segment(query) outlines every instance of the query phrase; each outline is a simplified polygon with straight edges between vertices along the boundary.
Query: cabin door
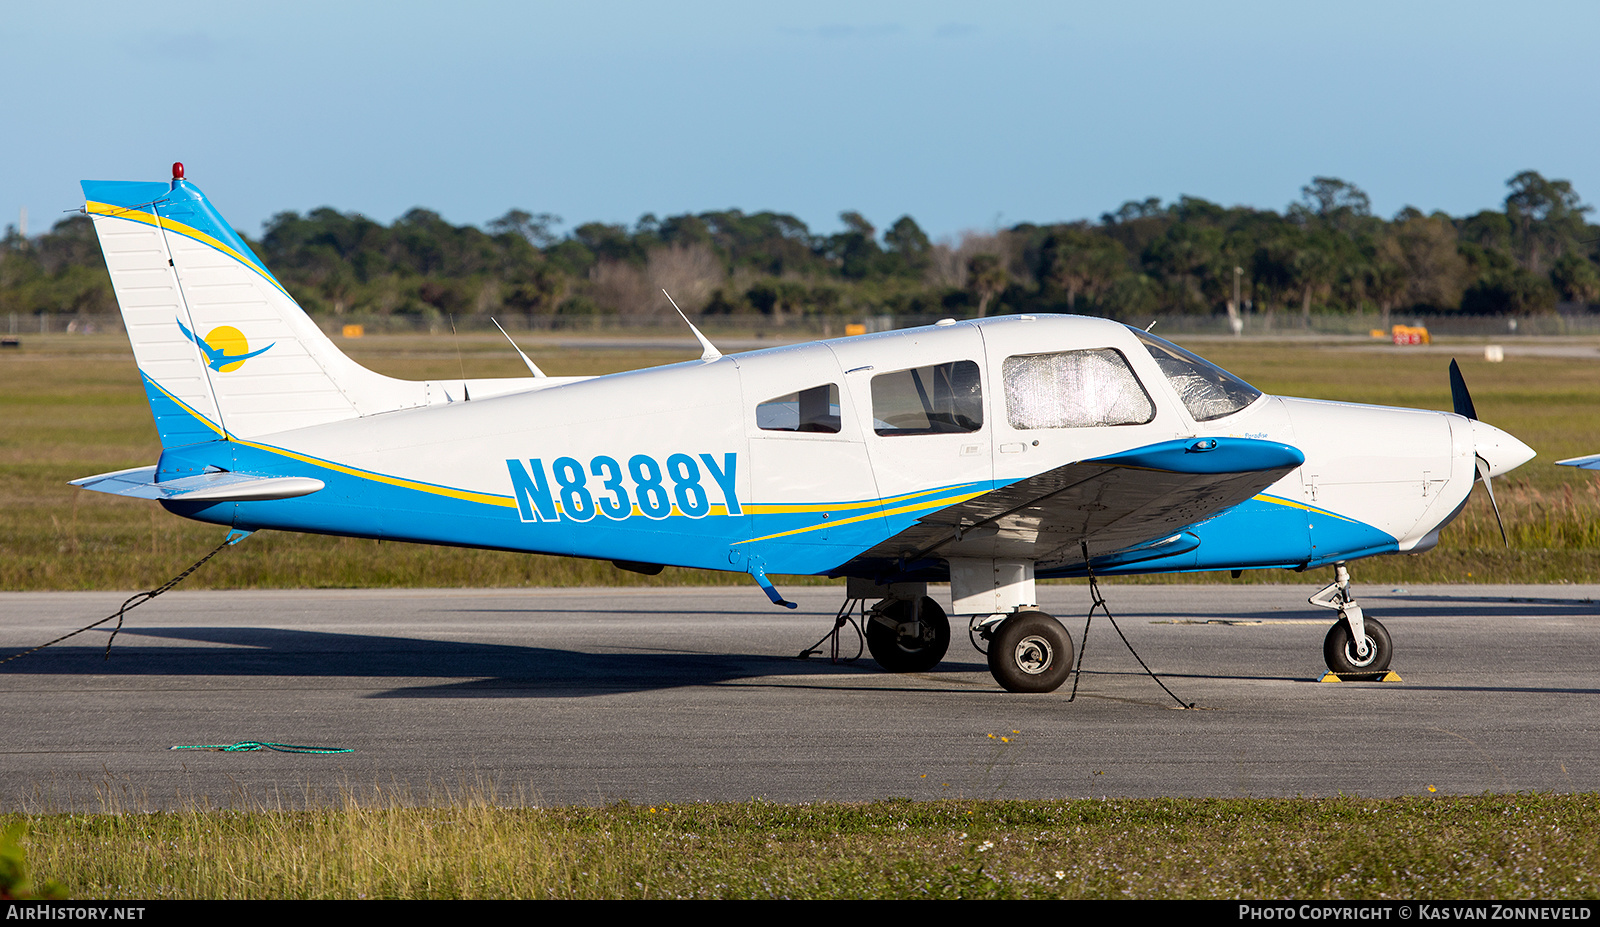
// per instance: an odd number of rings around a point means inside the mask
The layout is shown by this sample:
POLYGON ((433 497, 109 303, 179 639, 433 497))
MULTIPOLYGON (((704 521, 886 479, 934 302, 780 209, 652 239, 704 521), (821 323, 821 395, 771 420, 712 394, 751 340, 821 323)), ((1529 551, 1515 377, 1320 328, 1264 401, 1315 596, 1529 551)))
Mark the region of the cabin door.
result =
POLYGON ((952 503, 957 497, 992 489, 994 402, 984 362, 983 336, 976 326, 956 324, 901 332, 831 344, 844 372, 845 385, 854 408, 860 411, 863 438, 889 528, 897 531, 927 512, 952 503))

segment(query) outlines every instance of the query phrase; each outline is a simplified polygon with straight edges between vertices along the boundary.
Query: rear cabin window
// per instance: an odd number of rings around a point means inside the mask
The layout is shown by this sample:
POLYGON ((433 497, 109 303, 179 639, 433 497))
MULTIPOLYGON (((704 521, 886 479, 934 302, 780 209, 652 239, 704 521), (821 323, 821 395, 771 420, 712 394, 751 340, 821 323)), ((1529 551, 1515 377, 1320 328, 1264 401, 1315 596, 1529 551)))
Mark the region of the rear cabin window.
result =
POLYGON ((871 384, 874 430, 878 435, 889 436, 965 433, 980 430, 983 423, 982 400, 979 366, 973 361, 956 361, 948 363, 915 368, 874 376, 871 384))
POLYGON ((1192 353, 1166 340, 1135 329, 1131 329, 1145 346, 1157 365, 1166 376, 1195 422, 1206 422, 1228 416, 1245 408, 1263 394, 1241 379, 1192 353))
POLYGON ((1002 366, 1009 424, 1016 429, 1083 428, 1147 423, 1155 417, 1155 406, 1121 352, 1110 348, 1007 357, 1002 366))
POLYGON ((758 429, 766 431, 824 433, 840 433, 840 393, 837 384, 825 384, 773 398, 759 404, 756 409, 758 429))

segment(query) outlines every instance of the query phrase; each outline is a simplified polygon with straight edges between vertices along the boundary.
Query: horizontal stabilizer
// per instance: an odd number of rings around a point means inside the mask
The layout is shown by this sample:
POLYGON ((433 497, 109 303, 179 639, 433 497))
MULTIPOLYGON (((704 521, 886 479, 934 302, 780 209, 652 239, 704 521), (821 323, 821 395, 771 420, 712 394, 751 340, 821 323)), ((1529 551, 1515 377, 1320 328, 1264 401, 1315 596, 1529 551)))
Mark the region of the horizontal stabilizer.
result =
POLYGON ((153 500, 211 502, 278 500, 305 496, 323 489, 325 485, 321 480, 305 477, 288 477, 225 471, 216 471, 157 482, 157 467, 151 466, 97 475, 71 481, 71 485, 108 494, 153 500))

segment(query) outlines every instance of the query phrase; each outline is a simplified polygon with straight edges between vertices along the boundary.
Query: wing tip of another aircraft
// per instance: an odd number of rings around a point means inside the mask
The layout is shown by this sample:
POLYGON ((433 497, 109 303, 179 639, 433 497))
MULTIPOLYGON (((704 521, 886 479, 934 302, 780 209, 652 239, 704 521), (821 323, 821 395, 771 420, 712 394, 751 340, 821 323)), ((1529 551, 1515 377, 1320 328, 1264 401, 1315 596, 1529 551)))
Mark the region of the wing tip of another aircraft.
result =
POLYGON ((1573 467, 1583 469, 1600 470, 1600 454, 1577 457, 1556 461, 1556 465, 1573 467))

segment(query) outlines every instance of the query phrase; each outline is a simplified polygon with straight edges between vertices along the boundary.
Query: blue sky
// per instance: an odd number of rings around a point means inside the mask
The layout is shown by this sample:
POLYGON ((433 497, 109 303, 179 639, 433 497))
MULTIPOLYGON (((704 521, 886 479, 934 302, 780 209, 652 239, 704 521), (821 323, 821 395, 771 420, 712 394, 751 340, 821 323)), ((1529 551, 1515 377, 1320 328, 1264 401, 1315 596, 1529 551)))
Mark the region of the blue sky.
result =
POLYGON ((387 222, 418 205, 457 223, 482 224, 513 207, 558 214, 570 225, 727 208, 791 212, 822 233, 839 229, 838 212, 857 209, 880 228, 909 213, 935 238, 1012 224, 1094 218, 1127 200, 1182 195, 1281 210, 1313 175, 1336 176, 1363 187, 1385 217, 1408 204, 1458 215, 1501 206, 1507 179, 1524 168, 1571 181, 1587 201, 1600 201, 1600 116, 1592 54, 1600 31, 1600 2, 1106 2, 1102 3, 804 2, 366 3, 0 2, 0 57, 8 77, 0 102, 0 223, 15 223, 23 205, 35 234, 81 203, 78 179, 162 180, 175 159, 235 226, 253 236, 273 213, 327 205, 387 222))

